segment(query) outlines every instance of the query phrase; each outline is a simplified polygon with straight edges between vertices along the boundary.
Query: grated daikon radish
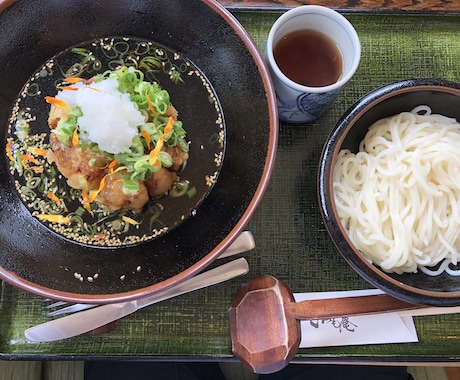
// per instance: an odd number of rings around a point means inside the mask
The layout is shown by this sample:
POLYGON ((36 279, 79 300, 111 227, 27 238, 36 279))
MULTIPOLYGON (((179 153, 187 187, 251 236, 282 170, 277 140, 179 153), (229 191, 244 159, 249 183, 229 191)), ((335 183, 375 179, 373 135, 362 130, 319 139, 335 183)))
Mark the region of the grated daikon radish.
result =
POLYGON ((81 82, 71 85, 78 89, 75 91, 61 91, 57 94, 56 98, 63 100, 71 107, 80 107, 84 116, 78 117, 78 125, 81 131, 85 131, 88 135, 88 139, 92 142, 97 143, 100 149, 109 153, 115 154, 128 151, 132 143, 132 138, 138 134, 138 126, 145 122, 145 118, 130 99, 130 95, 126 93, 121 93, 118 89, 118 80, 111 78, 102 81, 85 84, 81 82))

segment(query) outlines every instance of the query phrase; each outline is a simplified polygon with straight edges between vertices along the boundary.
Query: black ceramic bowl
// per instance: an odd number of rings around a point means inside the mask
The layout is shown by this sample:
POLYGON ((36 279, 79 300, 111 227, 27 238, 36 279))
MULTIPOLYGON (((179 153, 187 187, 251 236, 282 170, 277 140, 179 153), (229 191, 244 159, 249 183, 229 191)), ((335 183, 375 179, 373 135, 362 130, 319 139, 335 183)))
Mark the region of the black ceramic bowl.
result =
POLYGON ((437 276, 429 276, 420 271, 416 273, 396 274, 385 273, 377 266, 369 263, 355 247, 348 237, 337 215, 332 185, 332 174, 335 161, 340 150, 346 148, 356 153, 359 144, 368 130, 369 126, 377 120, 410 110, 419 105, 424 104, 430 106, 433 113, 438 113, 460 120, 460 85, 449 81, 430 79, 416 79, 394 83, 378 89, 365 96, 349 109, 333 129, 324 147, 320 163, 318 193, 322 216, 329 234, 338 250, 351 267, 372 285, 398 298, 414 303, 438 306, 451 306, 460 305, 460 277, 452 276, 445 273, 437 276))
MULTIPOLYGON (((278 122, 275 97, 270 78, 263 59, 251 38, 235 18, 214 0, 138 0, 134 1, 116 0, 48 0, 37 2, 33 0, 8 0, 0 3, 0 138, 2 149, 0 168, 0 277, 18 287, 43 296, 75 302, 104 303, 132 299, 168 288, 201 271, 223 252, 244 228, 258 205, 267 186, 275 158, 278 122), (100 247, 77 243, 60 235, 35 218, 20 197, 9 170, 9 161, 5 152, 9 119, 13 105, 24 85, 34 73, 46 75, 52 73, 44 64, 67 49, 108 37, 138 39, 152 42, 179 54, 196 66, 213 89, 220 105, 225 123, 225 156, 216 182, 203 201, 182 223, 165 234, 140 244, 116 247, 100 247)), ((184 99, 180 112, 197 117, 201 115, 200 100, 187 89, 176 94, 184 99)), ((86 60, 85 49, 76 51, 85 64, 95 62, 86 60)), ((119 51, 123 51, 125 45, 120 42, 119 51)), ((64 69, 56 65, 53 72, 64 69)), ((135 55, 127 59, 138 59, 139 53, 135 55)))

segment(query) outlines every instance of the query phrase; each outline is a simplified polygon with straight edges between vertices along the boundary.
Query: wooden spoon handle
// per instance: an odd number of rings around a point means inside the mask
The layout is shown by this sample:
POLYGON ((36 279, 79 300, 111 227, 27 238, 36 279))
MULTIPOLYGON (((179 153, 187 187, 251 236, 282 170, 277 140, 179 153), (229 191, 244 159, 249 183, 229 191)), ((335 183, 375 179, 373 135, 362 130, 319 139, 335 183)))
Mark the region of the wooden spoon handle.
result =
POLYGON ((386 294, 376 295, 316 300, 308 300, 297 303, 293 302, 286 303, 285 308, 287 315, 297 319, 317 319, 357 315, 372 314, 413 309, 421 308, 425 306, 410 303, 400 300, 386 294))

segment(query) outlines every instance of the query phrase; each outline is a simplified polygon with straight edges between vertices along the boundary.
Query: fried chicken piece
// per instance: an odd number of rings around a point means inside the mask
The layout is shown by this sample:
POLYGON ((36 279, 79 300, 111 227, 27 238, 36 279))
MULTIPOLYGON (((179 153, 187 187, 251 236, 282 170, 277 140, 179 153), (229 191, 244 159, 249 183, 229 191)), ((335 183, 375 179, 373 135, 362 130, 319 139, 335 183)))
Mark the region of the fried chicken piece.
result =
POLYGON ((142 181, 138 180, 139 190, 134 193, 130 193, 126 194, 123 190, 123 186, 122 173, 116 172, 115 174, 109 175, 105 178, 105 185, 96 198, 96 202, 101 205, 106 206, 112 212, 121 209, 132 210, 136 212, 140 212, 149 199, 149 195, 146 187, 142 181))
POLYGON ((106 173, 107 159, 104 155, 93 152, 89 150, 83 150, 79 147, 73 146, 69 147, 59 141, 58 137, 54 133, 50 133, 50 144, 53 151, 48 151, 47 158, 50 163, 54 162, 63 176, 67 178, 67 183, 73 188, 89 190, 95 189, 99 186, 99 182, 106 173), (94 166, 90 165, 90 161, 95 161, 94 166))
POLYGON ((153 173, 151 177, 144 182, 150 195, 153 196, 158 196, 163 194, 167 192, 170 187, 179 179, 177 173, 180 172, 188 158, 188 153, 184 152, 181 148, 176 146, 177 147, 163 147, 163 150, 169 154, 173 162, 172 166, 168 168, 163 167, 158 171, 153 173))
POLYGON ((176 172, 168 170, 168 169, 163 167, 156 172, 152 174, 152 176, 144 182, 149 194, 152 196, 158 196, 164 194, 172 185, 178 178, 176 172))
POLYGON ((166 152, 171 156, 173 163, 173 165, 168 169, 178 173, 182 170, 184 163, 188 160, 189 156, 188 153, 184 152, 180 147, 176 146, 174 147, 165 147, 164 150, 166 152))
POLYGON ((170 105, 164 116, 170 116, 174 118, 174 120, 177 120, 178 115, 178 111, 176 109, 173 105, 170 105))
MULTIPOLYGON (((180 147, 162 147, 171 157, 173 164, 170 168, 162 168, 156 172, 145 182, 139 181, 139 191, 133 194, 124 194, 121 173, 116 173, 105 178, 105 184, 95 200, 98 204, 106 206, 111 212, 121 209, 125 209, 140 212, 144 205, 148 202, 149 196, 158 196, 166 193, 178 178, 177 174, 183 167, 189 156, 180 147)), ((51 132, 50 137, 51 149, 48 153, 47 158, 50 163, 54 162, 62 175, 67 178, 68 185, 74 188, 89 190, 98 189, 101 180, 108 172, 107 167, 108 163, 105 155, 96 153, 89 150, 83 150, 78 146, 68 146, 60 142, 55 134, 51 132), (90 161, 96 164, 90 165, 90 161)), ((50 110, 48 121, 51 131, 57 127, 59 120, 69 118, 69 110, 52 104, 50 110)), ((178 111, 171 105, 165 115, 170 116, 177 120, 178 111)))
POLYGON ((50 108, 49 116, 48 118, 48 122, 50 129, 55 129, 60 119, 67 119, 69 116, 69 110, 61 107, 55 106, 57 105, 52 104, 50 108))

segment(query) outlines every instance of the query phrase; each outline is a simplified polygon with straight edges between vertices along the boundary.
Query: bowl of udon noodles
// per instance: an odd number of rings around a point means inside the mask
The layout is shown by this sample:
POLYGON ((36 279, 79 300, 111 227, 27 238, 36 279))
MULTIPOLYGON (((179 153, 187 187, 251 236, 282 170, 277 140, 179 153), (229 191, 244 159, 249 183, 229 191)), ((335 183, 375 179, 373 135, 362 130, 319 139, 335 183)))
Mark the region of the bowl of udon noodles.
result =
POLYGON ((327 230, 340 254, 354 270, 372 285, 397 298, 413 303, 436 306, 455 306, 460 304, 460 84, 440 79, 411 79, 390 84, 372 91, 354 104, 335 125, 325 145, 321 156, 318 179, 318 195, 323 219, 327 230))

